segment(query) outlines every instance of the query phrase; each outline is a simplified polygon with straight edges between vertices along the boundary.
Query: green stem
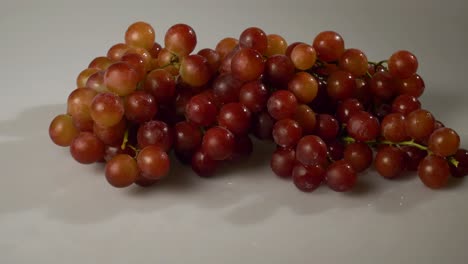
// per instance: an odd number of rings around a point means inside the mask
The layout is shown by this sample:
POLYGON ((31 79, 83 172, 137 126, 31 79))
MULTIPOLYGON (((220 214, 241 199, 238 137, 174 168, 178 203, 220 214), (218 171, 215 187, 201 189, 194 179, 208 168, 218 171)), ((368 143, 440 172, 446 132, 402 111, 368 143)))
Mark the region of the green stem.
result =
MULTIPOLYGON (((433 153, 428 149, 428 147, 427 146, 417 143, 413 140, 398 142, 394 142, 386 140, 376 140, 372 141, 369 141, 365 142, 367 145, 372 146, 383 145, 389 145, 393 146, 394 145, 399 147, 402 146, 409 146, 414 147, 427 152, 429 154, 433 153)), ((356 141, 355 139, 349 136, 347 136, 342 138, 342 141, 347 144, 355 143, 356 141)), ((446 160, 452 164, 456 167, 458 167, 459 161, 458 161, 452 156, 446 158, 446 160)))
POLYGON ((127 141, 128 143, 128 137, 129 133, 128 128, 125 132, 123 140, 121 145, 121 149, 124 150, 126 147, 127 141))

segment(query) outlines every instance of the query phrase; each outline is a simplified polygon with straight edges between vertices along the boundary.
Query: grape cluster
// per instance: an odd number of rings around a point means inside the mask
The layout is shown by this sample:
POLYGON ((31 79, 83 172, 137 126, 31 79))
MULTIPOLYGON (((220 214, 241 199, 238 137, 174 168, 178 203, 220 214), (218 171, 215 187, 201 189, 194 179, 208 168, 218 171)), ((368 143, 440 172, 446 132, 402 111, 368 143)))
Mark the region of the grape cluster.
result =
POLYGON ((419 99, 425 88, 424 80, 417 73, 418 59, 408 51, 397 51, 387 60, 375 63, 369 61, 363 51, 351 48, 346 49, 343 38, 337 32, 327 31, 319 33, 310 44, 299 42, 288 44, 284 38, 275 34, 268 34, 256 27, 246 28, 238 38, 223 38, 214 49, 206 48, 194 53, 197 42, 196 32, 186 24, 173 25, 165 34, 163 46, 155 42, 155 30, 146 22, 137 22, 129 26, 125 34, 125 42, 116 44, 109 49, 107 55, 95 58, 77 77, 77 88, 68 97, 66 114, 57 115, 49 126, 49 134, 55 144, 69 148, 73 159, 84 164, 104 162, 106 179, 114 187, 125 187, 133 184, 149 186, 165 178, 170 170, 170 151, 184 164, 191 166, 194 172, 203 177, 212 176, 220 166, 229 162, 238 161, 252 153, 253 145, 251 137, 274 142, 277 146, 271 157, 270 167, 278 177, 291 178, 298 189, 309 192, 324 184, 336 192, 350 191, 358 181, 358 174, 372 166, 383 178, 392 179, 399 177, 407 171, 416 171, 423 183, 430 188, 437 189, 446 186, 449 176, 462 177, 468 174, 468 151, 460 148, 460 138, 454 130, 446 127, 421 105, 419 99))

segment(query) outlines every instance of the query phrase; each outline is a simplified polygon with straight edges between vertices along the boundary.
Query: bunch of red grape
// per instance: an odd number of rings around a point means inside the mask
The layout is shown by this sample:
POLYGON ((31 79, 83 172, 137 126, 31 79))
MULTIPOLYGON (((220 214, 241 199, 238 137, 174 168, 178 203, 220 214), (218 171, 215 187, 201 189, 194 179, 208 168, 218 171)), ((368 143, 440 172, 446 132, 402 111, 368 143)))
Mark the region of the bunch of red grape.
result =
POLYGON ((447 128, 428 111, 422 108, 419 99, 425 88, 424 80, 417 74, 418 62, 415 56, 407 51, 398 51, 385 60, 377 63, 369 62, 365 54, 359 49, 346 49, 342 37, 335 32, 327 31, 319 33, 311 44, 296 42, 288 45, 283 37, 275 34, 268 35, 258 27, 244 29, 239 38, 223 38, 214 49, 206 48, 193 53, 197 42, 195 31, 188 25, 178 24, 171 27, 164 36, 164 48, 155 41, 155 30, 146 22, 135 22, 125 32, 125 42, 112 46, 106 56, 96 58, 77 77, 77 88, 68 97, 66 114, 57 115, 50 125, 49 133, 53 142, 60 146, 69 146, 73 159, 84 164, 106 161, 105 172, 107 182, 116 187, 124 187, 134 184, 149 186, 165 178, 170 170, 170 151, 183 163, 191 166, 194 172, 203 177, 212 176, 219 166, 251 154, 253 147, 251 134, 260 140, 271 140, 278 146, 271 158, 271 168, 277 176, 293 179, 294 184, 302 191, 312 191, 323 184, 338 192, 351 190, 357 182, 357 173, 364 171, 373 164, 378 174, 389 179, 397 178, 407 171, 416 171, 424 184, 432 189, 443 188, 451 176, 462 177, 468 174, 468 151, 460 148, 460 138, 454 130, 447 128))

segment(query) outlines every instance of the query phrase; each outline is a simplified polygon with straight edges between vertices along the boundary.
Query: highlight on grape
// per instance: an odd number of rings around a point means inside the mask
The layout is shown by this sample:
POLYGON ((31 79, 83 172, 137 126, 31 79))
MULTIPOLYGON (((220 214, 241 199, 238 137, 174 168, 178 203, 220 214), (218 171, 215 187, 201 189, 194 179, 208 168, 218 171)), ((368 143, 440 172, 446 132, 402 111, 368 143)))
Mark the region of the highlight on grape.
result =
POLYGON ((425 84, 418 72, 418 60, 410 51, 398 50, 385 60, 371 63, 363 51, 346 47, 343 39, 337 32, 322 31, 308 42, 293 42, 289 44, 279 34, 268 34, 256 26, 245 29, 238 38, 228 37, 222 39, 211 48, 204 48, 195 52, 197 37, 193 28, 185 24, 177 24, 168 29, 163 39, 157 38, 154 28, 146 22, 137 22, 129 26, 124 36, 124 42, 112 45, 105 56, 95 58, 77 77, 76 88, 68 96, 66 113, 61 113, 52 120, 49 129, 50 138, 58 146, 69 147, 71 155, 77 162, 85 164, 100 162, 105 163, 105 176, 110 185, 120 188, 136 184, 145 188, 165 179, 171 167, 170 152, 202 178, 213 176, 219 167, 231 162, 241 162, 253 152, 253 139, 268 141, 277 146, 270 159, 271 170, 279 177, 290 178, 299 191, 310 192, 324 184, 336 192, 351 191, 359 182, 358 174, 372 167, 378 174, 387 179, 398 178, 408 171, 415 171, 424 185, 432 189, 438 189, 446 186, 451 176, 460 178, 468 175, 468 151, 460 147, 460 137, 453 129, 446 127, 429 110, 424 109, 419 99, 425 89, 425 84))

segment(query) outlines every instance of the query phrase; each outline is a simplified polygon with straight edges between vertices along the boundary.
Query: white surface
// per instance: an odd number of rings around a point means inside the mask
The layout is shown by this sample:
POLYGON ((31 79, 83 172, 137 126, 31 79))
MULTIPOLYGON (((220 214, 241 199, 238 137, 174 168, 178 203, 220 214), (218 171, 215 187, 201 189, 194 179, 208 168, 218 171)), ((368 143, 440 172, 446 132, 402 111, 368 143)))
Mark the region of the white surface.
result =
POLYGON ((1 3, 0 16, 1 43, 0 48, 0 263, 301 263, 438 263, 465 263, 468 256, 468 213, 467 209, 468 183, 457 183, 442 192, 425 189, 414 175, 398 181, 385 181, 372 171, 360 176, 360 187, 353 194, 339 194, 324 188, 310 194, 300 193, 291 183, 275 178, 267 165, 272 146, 256 148, 255 158, 245 166, 225 169, 218 178, 207 180, 198 178, 187 169, 178 167, 172 171, 173 178, 158 188, 144 191, 135 187, 122 190, 112 188, 105 182, 101 166, 82 166, 73 161, 66 150, 54 146, 48 138, 47 129, 50 121, 55 115, 64 111, 67 96, 75 87, 75 76, 95 57, 105 53, 112 44, 122 41, 126 27, 134 21, 143 20, 151 23, 157 30, 157 41, 161 41, 165 31, 172 23, 185 22, 195 27, 199 41, 199 48, 214 47, 218 40, 227 36, 238 36, 245 27, 256 25, 268 32, 281 34, 289 41, 311 41, 320 30, 332 29, 342 33, 348 47, 356 47, 365 51, 371 60, 385 59, 396 49, 409 49, 419 57, 421 74, 426 82, 426 93, 422 98, 423 104, 448 126, 458 130, 467 148, 468 133, 466 100, 468 93, 466 80, 468 8, 464 1, 283 1, 237 1, 127 1, 120 3, 85 1, 10 1, 1 3))

